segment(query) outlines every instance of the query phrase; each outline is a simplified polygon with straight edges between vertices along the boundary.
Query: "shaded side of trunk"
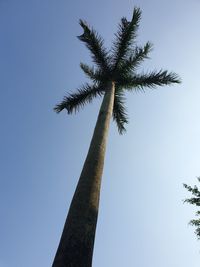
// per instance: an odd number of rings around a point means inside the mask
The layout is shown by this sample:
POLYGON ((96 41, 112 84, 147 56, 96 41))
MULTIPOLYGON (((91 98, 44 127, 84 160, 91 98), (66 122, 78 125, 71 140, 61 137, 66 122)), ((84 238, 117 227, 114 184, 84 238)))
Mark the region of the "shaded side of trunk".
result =
POLYGON ((72 200, 59 245, 52 267, 92 267, 92 259, 95 235, 99 204, 101 180, 103 169, 106 145, 110 121, 112 115, 114 100, 115 86, 114 82, 109 82, 107 86, 103 101, 99 113, 97 121, 86 159, 82 171, 75 193, 72 200))

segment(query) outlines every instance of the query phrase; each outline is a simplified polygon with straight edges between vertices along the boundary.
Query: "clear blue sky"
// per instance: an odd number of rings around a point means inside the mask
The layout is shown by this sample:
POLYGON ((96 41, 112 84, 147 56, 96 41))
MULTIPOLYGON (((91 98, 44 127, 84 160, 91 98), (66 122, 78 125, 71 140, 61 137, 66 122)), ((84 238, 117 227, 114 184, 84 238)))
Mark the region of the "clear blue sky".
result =
POLYGON ((140 6, 143 12, 138 41, 141 45, 149 40, 155 45, 150 60, 145 62, 142 68, 146 70, 163 68, 177 72, 182 78, 183 83, 179 86, 165 87, 143 93, 127 94, 127 104, 130 122, 127 128, 127 134, 119 137, 115 124, 111 124, 102 188, 100 211, 97 231, 93 267, 125 266, 150 267, 198 267, 200 260, 200 244, 196 240, 192 227, 188 227, 187 222, 195 216, 192 207, 183 205, 182 201, 188 194, 182 186, 183 182, 191 184, 196 183, 196 176, 200 175, 200 90, 199 86, 200 38, 199 32, 200 24, 200 2, 196 0, 185 1, 181 0, 157 1, 103 0, 99 1, 87 0, 83 1, 49 0, 0 0, 0 110, 1 132, 0 145, 0 161, 1 169, 0 192, 0 267, 50 267, 54 257, 70 202, 76 185, 89 144, 100 103, 99 99, 76 115, 68 116, 64 113, 58 115, 53 112, 54 105, 60 101, 65 93, 75 89, 86 80, 79 68, 79 61, 90 62, 88 51, 75 37, 82 33, 78 22, 79 18, 85 19, 103 35, 108 47, 111 43, 119 20, 123 15, 130 19, 134 5, 140 6))

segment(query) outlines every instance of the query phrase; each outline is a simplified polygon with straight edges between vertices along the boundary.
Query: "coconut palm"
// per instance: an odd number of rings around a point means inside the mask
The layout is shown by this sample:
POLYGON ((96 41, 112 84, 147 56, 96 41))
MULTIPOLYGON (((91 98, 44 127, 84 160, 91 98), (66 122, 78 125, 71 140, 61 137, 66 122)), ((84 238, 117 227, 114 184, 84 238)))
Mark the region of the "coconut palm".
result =
POLYGON ((95 67, 91 67, 83 63, 79 64, 81 68, 92 83, 86 83, 75 92, 64 97, 63 101, 54 108, 58 113, 65 109, 69 115, 70 114, 77 111, 98 96, 103 96, 103 100, 100 109, 90 146, 68 214, 57 252, 54 260, 53 267, 91 267, 99 203, 101 180, 103 169, 106 144, 111 116, 117 124, 118 131, 121 134, 125 132, 125 126, 128 121, 126 109, 124 104, 125 100, 125 92, 130 91, 145 90, 145 88, 153 88, 180 82, 178 76, 174 73, 162 70, 139 74, 137 71, 141 63, 147 58, 153 46, 148 42, 142 47, 136 45, 135 41, 141 17, 141 10, 138 8, 134 8, 131 22, 123 17, 120 22, 111 50, 109 52, 104 46, 104 42, 100 35, 84 21, 80 19, 80 25, 83 29, 83 34, 77 38, 84 43, 90 52, 95 67))

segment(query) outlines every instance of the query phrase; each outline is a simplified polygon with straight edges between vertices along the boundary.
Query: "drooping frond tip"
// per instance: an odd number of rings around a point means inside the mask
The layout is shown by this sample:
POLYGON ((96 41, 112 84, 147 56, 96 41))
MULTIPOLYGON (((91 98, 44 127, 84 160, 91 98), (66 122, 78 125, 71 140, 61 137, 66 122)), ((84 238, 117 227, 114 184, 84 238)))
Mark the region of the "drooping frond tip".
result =
POLYGON ((79 23, 83 30, 84 31, 82 35, 78 36, 78 39, 83 42, 84 42, 87 48, 88 48, 91 53, 92 58, 94 63, 99 67, 103 69, 108 70, 109 68, 109 60, 108 53, 104 46, 104 42, 103 39, 94 29, 90 28, 86 22, 82 20, 80 20, 79 23))

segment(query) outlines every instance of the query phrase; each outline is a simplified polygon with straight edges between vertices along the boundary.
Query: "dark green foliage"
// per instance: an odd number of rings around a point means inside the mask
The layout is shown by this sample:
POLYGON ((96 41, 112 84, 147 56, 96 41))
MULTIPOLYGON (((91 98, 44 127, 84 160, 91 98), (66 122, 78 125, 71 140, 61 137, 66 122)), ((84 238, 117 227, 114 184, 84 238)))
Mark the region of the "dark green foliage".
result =
POLYGON ((121 134, 126 130, 124 126, 124 124, 128 123, 128 120, 126 110, 124 105, 125 99, 123 92, 116 87, 115 100, 114 100, 113 117, 114 121, 116 121, 119 133, 121 134))
POLYGON ((100 36, 94 29, 90 29, 86 22, 85 22, 82 20, 80 20, 80 24, 84 31, 84 33, 80 36, 78 36, 79 40, 80 40, 85 43, 87 48, 90 50, 92 58, 94 62, 99 68, 104 69, 107 71, 109 71, 109 64, 110 66, 109 60, 108 53, 104 47, 104 42, 102 38, 100 36))
MULTIPOLYGON (((197 186, 196 185, 193 187, 186 185, 188 184, 183 184, 184 187, 190 192, 191 192, 194 197, 187 199, 184 200, 185 203, 188 203, 194 205, 198 207, 200 206, 200 192, 197 186)), ((196 227, 195 234, 196 234, 198 239, 200 239, 200 217, 197 219, 194 219, 190 221, 190 223, 191 225, 196 227)), ((200 211, 197 211, 196 214, 197 217, 200 216, 200 215, 200 211)), ((200 182, 200 177, 197 177, 198 181, 200 182)))
POLYGON ((168 85, 172 83, 177 83, 179 82, 178 77, 175 73, 171 72, 169 73, 166 71, 159 70, 158 72, 154 71, 150 73, 133 75, 125 75, 122 78, 119 82, 119 84, 125 88, 130 90, 135 89, 133 90, 148 88, 154 88, 157 86, 168 85))
POLYGON ((148 73, 138 74, 136 71, 143 61, 148 58, 149 53, 152 49, 152 44, 148 42, 142 47, 135 45, 139 24, 141 17, 141 10, 138 8, 134 8, 131 22, 124 18, 121 19, 111 50, 108 52, 104 46, 103 38, 93 29, 89 27, 87 23, 80 19, 80 24, 84 31, 82 35, 78 37, 84 43, 91 53, 92 59, 96 67, 81 63, 80 66, 88 78, 92 80, 93 85, 86 85, 79 89, 77 93, 73 93, 65 96, 62 102, 55 107, 55 111, 59 112, 66 108, 68 113, 79 110, 79 108, 83 107, 86 103, 91 102, 94 97, 104 94, 107 82, 111 81, 115 82, 115 97, 113 113, 113 118, 117 125, 120 135, 125 131, 125 125, 128 121, 125 107, 124 106, 124 94, 125 90, 140 90, 144 91, 145 88, 154 88, 157 86, 161 86, 176 83, 180 83, 180 79, 175 73, 162 70, 148 73))
POLYGON ((86 104, 91 102, 93 99, 94 98, 99 95, 99 96, 103 94, 103 87, 99 86, 91 86, 88 84, 86 84, 79 89, 78 88, 77 93, 73 93, 69 94, 63 98, 63 101, 57 105, 56 106, 54 109, 57 113, 61 112, 64 109, 66 109, 69 115, 70 114, 74 111, 76 112, 77 111, 86 104))
POLYGON ((128 57, 126 59, 122 60, 120 65, 119 65, 117 69, 118 73, 116 73, 116 77, 118 77, 121 73, 128 74, 131 72, 132 72, 136 71, 137 67, 139 67, 143 60, 149 57, 148 56, 148 55, 152 48, 152 47, 151 43, 147 42, 145 46, 143 48, 139 47, 135 47, 134 51, 132 51, 132 54, 128 57))
POLYGON ((112 58, 114 69, 117 69, 118 65, 130 55, 132 51, 132 45, 137 35, 137 31, 139 26, 139 22, 141 18, 141 10, 138 8, 134 8, 132 19, 129 23, 125 17, 122 18, 120 23, 119 26, 118 31, 115 36, 116 37, 113 46, 113 53, 112 58))

